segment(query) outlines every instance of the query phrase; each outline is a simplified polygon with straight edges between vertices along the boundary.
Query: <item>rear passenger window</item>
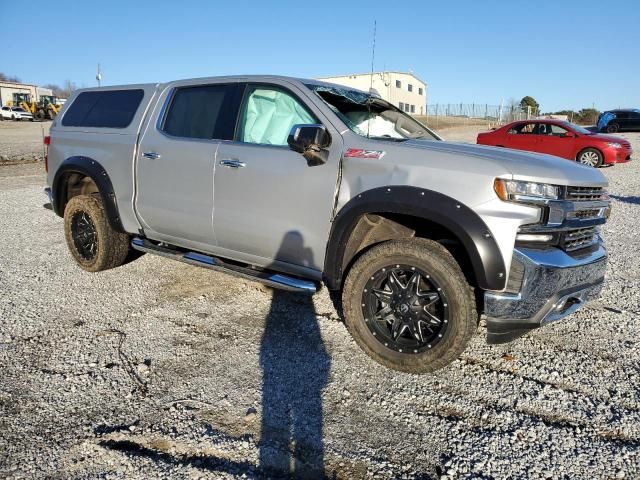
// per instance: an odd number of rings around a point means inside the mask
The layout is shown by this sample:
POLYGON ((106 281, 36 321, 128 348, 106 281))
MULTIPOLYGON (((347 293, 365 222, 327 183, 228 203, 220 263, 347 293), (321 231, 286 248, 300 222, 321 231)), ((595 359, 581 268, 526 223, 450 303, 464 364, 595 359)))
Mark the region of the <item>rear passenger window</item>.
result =
POLYGON ((140 89, 133 90, 110 90, 82 92, 75 100, 64 115, 62 122, 62 126, 81 127, 118 128, 125 128, 129 126, 144 96, 144 91, 140 89))
POLYGON ((235 110, 237 110, 237 103, 235 99, 238 85, 206 85, 200 86, 179 88, 174 94, 164 121, 162 129, 167 134, 178 137, 202 139, 232 139, 235 125, 235 110))

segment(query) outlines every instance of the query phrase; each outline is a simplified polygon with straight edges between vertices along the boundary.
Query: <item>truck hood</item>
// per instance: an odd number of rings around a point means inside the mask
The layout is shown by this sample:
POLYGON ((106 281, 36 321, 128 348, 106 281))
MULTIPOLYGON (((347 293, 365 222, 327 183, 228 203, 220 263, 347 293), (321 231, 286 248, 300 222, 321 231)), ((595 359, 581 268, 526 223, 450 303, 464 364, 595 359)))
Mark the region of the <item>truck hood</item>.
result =
POLYGON ((549 155, 511 149, 453 142, 435 141, 409 140, 400 144, 405 147, 417 150, 439 152, 451 155, 461 155, 477 158, 479 162, 489 160, 493 163, 497 163, 513 175, 513 179, 560 185, 587 186, 608 186, 607 178, 596 169, 573 161, 549 155))

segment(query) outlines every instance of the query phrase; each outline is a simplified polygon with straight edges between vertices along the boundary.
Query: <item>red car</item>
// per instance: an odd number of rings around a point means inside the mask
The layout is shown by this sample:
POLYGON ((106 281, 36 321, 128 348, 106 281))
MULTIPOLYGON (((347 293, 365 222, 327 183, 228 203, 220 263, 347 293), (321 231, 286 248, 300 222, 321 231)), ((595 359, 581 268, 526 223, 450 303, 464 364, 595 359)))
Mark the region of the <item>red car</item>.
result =
POLYGON ((622 163, 631 160, 632 148, 629 142, 622 138, 608 135, 597 134, 579 126, 564 121, 550 120, 525 120, 511 123, 491 131, 480 133, 477 138, 478 144, 517 149, 549 154, 576 161, 595 167, 605 164, 622 163))

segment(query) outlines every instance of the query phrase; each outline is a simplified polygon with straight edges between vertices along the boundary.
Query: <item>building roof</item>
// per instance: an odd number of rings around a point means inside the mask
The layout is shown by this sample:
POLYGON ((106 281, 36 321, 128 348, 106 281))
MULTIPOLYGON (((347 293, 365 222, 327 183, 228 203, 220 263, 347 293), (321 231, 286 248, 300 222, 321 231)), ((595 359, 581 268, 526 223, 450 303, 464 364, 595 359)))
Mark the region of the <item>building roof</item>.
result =
POLYGON ((0 80, 0 84, 8 84, 15 85, 19 87, 21 86, 28 87, 35 87, 37 86, 33 84, 29 84, 21 82, 8 81, 4 80, 0 80))
POLYGON ((413 77, 425 85, 427 85, 427 83, 419 77, 412 72, 408 72, 396 71, 384 70, 386 71, 381 71, 361 73, 353 73, 342 75, 334 75, 318 77, 320 80, 334 78, 338 78, 356 76, 368 76, 380 74, 390 73, 395 74, 399 74, 408 75, 413 77))

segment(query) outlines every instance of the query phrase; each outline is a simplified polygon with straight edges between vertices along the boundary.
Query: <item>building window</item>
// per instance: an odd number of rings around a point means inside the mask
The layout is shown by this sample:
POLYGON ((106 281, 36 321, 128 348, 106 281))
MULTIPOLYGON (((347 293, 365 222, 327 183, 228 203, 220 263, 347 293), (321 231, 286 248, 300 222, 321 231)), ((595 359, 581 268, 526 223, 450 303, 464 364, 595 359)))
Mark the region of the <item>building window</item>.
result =
POLYGON ((408 91, 411 92, 413 91, 413 86, 412 84, 408 84, 408 91))
POLYGON ((399 104, 399 108, 400 110, 404 110, 404 106, 403 102, 400 102, 399 104))
POLYGON ((401 82, 400 80, 396 80, 396 88, 401 88, 401 82))
POLYGON ((405 112, 409 113, 410 111, 410 106, 409 104, 405 104, 405 112))
POLYGON ((423 95, 423 90, 424 89, 420 88, 418 90, 419 95, 423 95))
POLYGON ((415 113, 415 105, 411 105, 411 113, 415 113))

